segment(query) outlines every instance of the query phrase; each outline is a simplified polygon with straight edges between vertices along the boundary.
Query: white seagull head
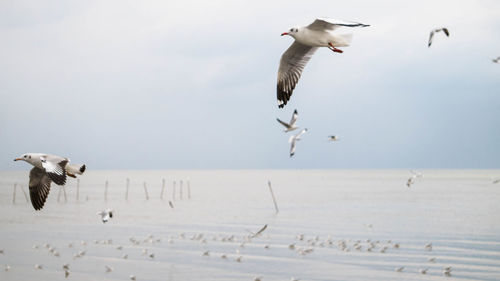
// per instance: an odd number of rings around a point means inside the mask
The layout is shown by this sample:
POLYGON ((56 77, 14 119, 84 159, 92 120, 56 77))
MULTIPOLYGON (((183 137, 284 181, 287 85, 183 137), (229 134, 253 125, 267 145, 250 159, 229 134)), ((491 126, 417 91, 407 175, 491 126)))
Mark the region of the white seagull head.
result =
POLYGON ((295 38, 295 35, 299 32, 299 28, 295 27, 294 27, 289 30, 290 31, 284 32, 282 33, 281 36, 288 35, 294 38, 295 38))

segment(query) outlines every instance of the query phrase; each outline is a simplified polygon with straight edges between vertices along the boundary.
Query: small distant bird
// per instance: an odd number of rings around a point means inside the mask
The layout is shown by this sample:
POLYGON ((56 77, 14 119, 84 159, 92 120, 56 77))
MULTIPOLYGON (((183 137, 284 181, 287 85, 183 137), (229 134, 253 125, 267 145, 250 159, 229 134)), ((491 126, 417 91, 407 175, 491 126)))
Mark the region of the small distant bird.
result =
POLYGON ((227 257, 227 255, 226 254, 222 254, 221 257, 222 259, 226 259, 227 257))
POLYGON ((500 56, 495 59, 493 59, 491 60, 495 63, 499 63, 500 59, 500 56))
POLYGON ((426 274, 428 270, 429 269, 421 269, 420 268, 419 273, 424 274, 426 274))
POLYGON ((413 176, 416 178, 420 178, 423 177, 423 174, 415 171, 414 170, 410 170, 410 173, 414 175, 413 176))
POLYGON ((113 271, 113 268, 109 266, 105 265, 105 272, 108 273, 113 271))
POLYGON ((122 250, 124 248, 121 246, 116 247, 117 250, 122 250))
POLYGON ((4 254, 4 250, 2 249, 0 249, 0 254, 4 254))
POLYGON ((308 129, 306 128, 299 132, 298 134, 294 135, 289 138, 289 143, 291 144, 290 153, 290 157, 294 156, 296 147, 296 141, 297 141, 301 140, 301 136, 305 133, 306 133, 308 129))
POLYGON ((136 280, 136 276, 134 275, 130 275, 129 278, 134 281, 136 280))
POLYGON ((430 33, 428 44, 428 47, 430 47, 433 41, 434 34, 438 32, 443 31, 448 38, 449 36, 449 32, 447 28, 443 27, 444 28, 439 28, 433 29, 430 33))
POLYGON ((402 272, 404 269, 404 267, 398 267, 394 269, 396 270, 394 271, 398 272, 402 272))
POLYGON ((251 238, 254 238, 262 234, 263 231, 266 230, 268 225, 267 224, 265 225, 258 231, 254 234, 253 232, 251 238))
POLYGON ((293 281, 299 281, 301 280, 293 277, 292 276, 290 280, 293 281))
POLYGON ((5 265, 5 270, 6 272, 10 270, 11 268, 9 265, 5 265))
POLYGON ((169 205, 173 210, 174 208, 172 201, 169 201, 169 205))
POLYGON ((393 245, 394 248, 399 249, 400 248, 400 244, 397 243, 393 245))
POLYGON ((41 270, 43 269, 43 265, 37 264, 35 264, 35 268, 41 270))
POLYGON ((428 251, 432 251, 432 244, 428 243, 430 244, 425 245, 425 249, 428 251))
POLYGON ((65 264, 61 267, 65 270, 69 270, 69 264, 65 264))
POLYGON ((109 221, 109 219, 113 217, 113 210, 108 208, 108 209, 102 211, 97 213, 97 215, 100 215, 103 223, 105 223, 109 221))
POLYGON ((242 256, 240 256, 236 258, 235 261, 238 262, 242 262, 242 256))
POLYGON ((256 277, 252 280, 255 281, 262 281, 262 276, 257 276, 259 277, 256 277))
POLYGON ((265 245, 264 248, 265 249, 270 249, 270 246, 269 245, 265 245))
POLYGON ((500 181, 500 179, 496 179, 495 181, 494 179, 492 183, 495 184, 499 183, 500 181))
POLYGON ((64 270, 65 274, 65 278, 69 278, 68 277, 70 273, 69 270, 64 270))
POLYGON ((125 254, 121 257, 124 259, 128 259, 128 254, 125 254))
POLYGON ((150 253, 152 254, 149 254, 149 258, 154 259, 155 258, 155 254, 154 253, 150 253))
POLYGON ((330 141, 338 141, 339 139, 339 137, 335 135, 332 135, 328 137, 330 141))
POLYGON ((59 185, 64 185, 66 182, 66 176, 76 177, 75 174, 83 174, 86 168, 86 165, 77 165, 75 166, 67 164, 71 161, 69 159, 54 155, 39 153, 27 153, 13 160, 16 161, 22 160, 34 166, 30 172, 29 179, 30 199, 35 210, 42 210, 49 192, 51 181, 59 185))
POLYGON ((291 250, 294 250, 295 248, 295 244, 291 244, 287 247, 291 250))
POLYGON ((341 34, 334 32, 345 27, 366 27, 370 25, 360 24, 362 23, 344 21, 324 18, 319 18, 307 26, 301 27, 293 27, 288 31, 281 34, 281 36, 288 35, 296 39, 293 43, 283 54, 280 60, 277 83, 277 95, 278 105, 281 109, 290 99, 294 89, 299 80, 303 70, 318 48, 319 47, 326 47, 335 52, 340 53, 344 52, 337 47, 348 47, 352 38, 352 34, 341 34))
POLYGON ((432 257, 434 258, 429 258, 428 261, 429 262, 435 263, 436 262, 436 258, 432 257))
POLYGON ((203 254, 203 256, 209 256, 209 251, 205 251, 203 254))
POLYGON ((284 132, 289 132, 298 129, 298 128, 295 124, 298 118, 298 113, 296 109, 295 109, 291 119, 289 123, 287 123, 277 118, 277 121, 281 124, 286 128, 284 132))
POLYGON ((408 179, 406 184, 409 189, 414 183, 416 178, 417 177, 413 176, 409 178, 408 179))

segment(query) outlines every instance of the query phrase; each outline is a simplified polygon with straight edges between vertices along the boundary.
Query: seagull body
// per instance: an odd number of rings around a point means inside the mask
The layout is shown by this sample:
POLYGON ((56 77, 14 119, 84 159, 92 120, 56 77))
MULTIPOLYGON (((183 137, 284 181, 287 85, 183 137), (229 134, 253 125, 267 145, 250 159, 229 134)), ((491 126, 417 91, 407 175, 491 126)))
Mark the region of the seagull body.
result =
POLYGON ((500 56, 495 59, 493 59, 491 60, 495 63, 499 63, 500 61, 500 56))
POLYGON ((352 34, 339 34, 335 31, 341 27, 365 27, 370 25, 360 24, 362 23, 344 21, 324 18, 318 18, 308 26, 291 28, 288 32, 285 32, 280 35, 288 35, 294 38, 295 42, 285 51, 281 58, 278 72, 277 91, 278 106, 281 108, 288 102, 305 66, 319 47, 326 47, 335 52, 342 53, 342 51, 336 47, 344 47, 349 46, 352 38, 352 34))
POLYGON ((298 128, 295 124, 298 118, 298 113, 296 109, 295 110, 289 123, 284 122, 277 118, 277 121, 281 124, 286 128, 284 132, 289 132, 298 129, 298 128))
POLYGON ((43 207, 49 192, 51 182, 61 185, 65 185, 67 175, 69 176, 76 177, 75 174, 83 174, 86 168, 86 165, 69 165, 69 159, 54 155, 39 153, 27 153, 13 160, 17 161, 21 160, 29 163, 34 166, 31 170, 29 175, 30 179, 29 184, 31 202, 35 210, 41 210, 43 207))
POLYGON ((111 209, 107 209, 97 213, 97 215, 100 215, 103 223, 105 223, 109 221, 109 219, 113 217, 113 210, 111 209))
POLYGON ((439 28, 433 29, 430 33, 428 44, 428 47, 430 47, 433 41, 434 34, 438 32, 443 31, 446 36, 449 37, 449 33, 448 29, 443 27, 444 28, 439 28))
POLYGON ((291 157, 295 154, 296 142, 297 141, 301 140, 301 136, 306 132, 307 132, 307 128, 305 129, 304 129, 300 132, 298 134, 294 135, 289 138, 289 143, 291 144, 290 153, 290 157, 291 157))

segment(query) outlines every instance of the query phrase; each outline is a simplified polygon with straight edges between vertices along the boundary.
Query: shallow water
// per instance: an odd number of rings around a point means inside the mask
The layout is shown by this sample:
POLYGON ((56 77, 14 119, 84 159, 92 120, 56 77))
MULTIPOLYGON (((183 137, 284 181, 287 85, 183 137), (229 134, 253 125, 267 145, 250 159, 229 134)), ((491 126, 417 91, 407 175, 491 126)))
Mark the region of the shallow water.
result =
POLYGON ((411 174, 404 170, 232 170, 132 171, 90 171, 81 177, 78 202, 76 199, 76 181, 70 178, 66 187, 67 203, 62 193, 58 201, 59 187, 54 184, 43 211, 35 212, 18 187, 15 205, 12 201, 14 183, 23 184, 27 193, 28 170, 17 172, 0 172, 0 247, 5 253, 0 255, 0 265, 10 265, 10 271, 0 270, 0 280, 64 280, 63 264, 70 263, 70 280, 129 280, 129 275, 136 275, 138 280, 252 280, 259 275, 264 280, 289 280, 293 277, 302 280, 500 280, 500 184, 492 184, 492 179, 500 177, 499 170, 448 171, 444 170, 421 171, 424 175, 409 189, 405 182, 411 174), (110 222, 103 224, 95 213, 107 207, 114 209, 116 214, 110 222), (280 210, 276 215, 267 183, 270 179, 280 210), (267 228, 262 235, 243 243, 250 232, 255 232, 266 224, 267 228), (61 257, 55 257, 43 246, 46 242, 57 249, 61 257), (125 200, 126 178, 130 178, 129 199, 125 200), (162 179, 166 180, 164 199, 160 199, 162 179), (451 277, 444 276, 443 267, 451 266, 451 277), (107 201, 103 200, 106 179, 109 183, 107 201), (74 259, 74 255, 83 249, 87 252, 83 257, 74 259), (154 254, 154 259, 142 254, 143 248, 154 254), (183 180, 183 197, 181 201, 179 180, 183 180), (104 264, 113 267, 113 272, 105 273, 104 264), (187 182, 189 178, 191 198, 187 199, 187 182), (130 237, 142 241, 138 246, 131 243, 130 237), (143 182, 147 183, 149 201, 145 195, 143 182), (312 249, 311 253, 301 255, 299 250, 312 249), (35 269, 34 264, 43 264, 44 270, 35 269), (424 249, 427 243, 432 243, 432 251, 424 249), (172 186, 177 180, 175 200, 172 186), (298 241, 297 234, 304 234, 304 240, 298 241), (418 273, 420 269, 428 269, 427 274, 418 273), (402 272, 395 272, 396 267, 404 267, 402 272), (174 209, 169 207, 168 201, 172 201, 174 209), (111 245, 102 241, 112 239, 111 245), (295 250, 288 249, 293 242, 295 250), (209 256, 202 255, 209 250, 209 256), (128 253, 128 259, 121 258, 128 253), (234 261, 241 256, 241 262, 234 261))

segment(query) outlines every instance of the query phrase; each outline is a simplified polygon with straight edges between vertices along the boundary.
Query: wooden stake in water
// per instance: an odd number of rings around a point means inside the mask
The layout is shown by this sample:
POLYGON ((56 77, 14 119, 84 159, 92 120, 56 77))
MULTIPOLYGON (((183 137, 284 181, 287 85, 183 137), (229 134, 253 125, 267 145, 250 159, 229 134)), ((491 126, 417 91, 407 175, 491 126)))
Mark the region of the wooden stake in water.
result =
POLYGON ((179 196, 180 194, 180 200, 183 200, 183 182, 184 181, 180 180, 180 191, 179 196))
POLYGON ((65 203, 67 203, 67 196, 65 188, 65 186, 62 186, 64 196, 65 200, 65 203))
POLYGON ((175 201, 175 192, 176 186, 176 182, 174 179, 173 183, 173 187, 172 200, 175 201))
POLYGON ((143 183, 146 199, 147 200, 149 200, 149 197, 147 189, 146 182, 143 183))
POLYGON ((188 178, 187 183, 188 200, 189 199, 191 198, 190 185, 190 181, 188 178))
POLYGON ((77 179, 77 186, 76 199, 77 203, 79 200, 79 193, 80 179, 77 179))
POLYGON ((12 201, 14 205, 15 203, 16 193, 17 183, 14 183, 13 192, 13 201, 12 201))
POLYGON ((162 179, 162 188, 160 196, 160 199, 163 199, 164 190, 165 188, 165 179, 162 179))
POLYGON ((268 183, 269 188, 274 204, 276 210, 276 214, 280 213, 279 212, 279 211, 275 197, 271 186, 271 182, 269 180, 268 183))
POLYGON ((60 200, 61 192, 62 187, 60 186, 59 185, 58 193, 57 202, 61 201, 60 200))
POLYGON ((108 188, 108 181, 106 181, 105 184, 105 191, 104 196, 105 202, 107 202, 107 198, 108 188))
POLYGON ((26 200, 26 202, 30 202, 29 201, 27 194, 24 190, 23 185, 20 185, 20 188, 23 193, 24 196, 26 200))
POLYGON ((129 185, 130 181, 128 177, 126 180, 126 190, 125 199, 128 200, 129 189, 129 185))

